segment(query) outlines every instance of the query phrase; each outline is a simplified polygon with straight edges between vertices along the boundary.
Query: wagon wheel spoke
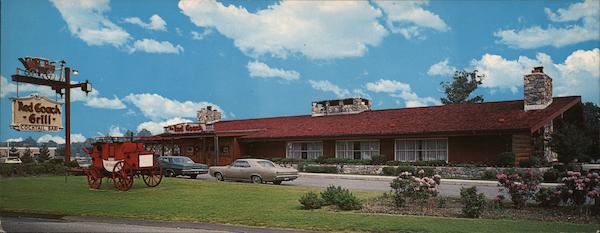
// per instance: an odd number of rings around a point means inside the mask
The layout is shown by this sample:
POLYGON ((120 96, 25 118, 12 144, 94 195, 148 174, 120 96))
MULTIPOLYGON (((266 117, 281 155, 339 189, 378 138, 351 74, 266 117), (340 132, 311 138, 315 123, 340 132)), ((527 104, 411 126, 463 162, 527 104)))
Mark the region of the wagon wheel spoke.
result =
POLYGON ((97 169, 93 168, 89 169, 88 169, 85 171, 88 183, 89 188, 92 189, 99 189, 102 183, 102 175, 97 169))
POLYGON ((142 177, 145 183, 148 187, 155 187, 160 184, 161 181, 163 176, 163 172, 162 169, 159 164, 158 161, 154 161, 154 165, 152 168, 142 172, 142 177))
POLYGON ((123 161, 121 161, 114 165, 112 176, 113 180, 113 183, 116 189, 120 191, 126 191, 130 189, 132 187, 133 183, 133 176, 132 169, 123 161))

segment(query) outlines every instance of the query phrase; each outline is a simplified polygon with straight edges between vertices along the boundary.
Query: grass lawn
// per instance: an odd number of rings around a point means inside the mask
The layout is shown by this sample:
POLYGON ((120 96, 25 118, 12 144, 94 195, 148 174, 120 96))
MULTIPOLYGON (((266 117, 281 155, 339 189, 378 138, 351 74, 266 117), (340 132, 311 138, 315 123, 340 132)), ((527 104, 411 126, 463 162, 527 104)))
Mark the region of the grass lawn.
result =
MULTIPOLYGON (((351 212, 335 212, 327 210, 306 211, 301 209, 297 199, 306 191, 320 191, 320 189, 269 185, 255 185, 246 183, 220 182, 171 178, 164 179, 157 188, 146 188, 142 180, 136 179, 136 185, 128 192, 116 192, 111 183, 104 181, 102 189, 97 191, 88 190, 85 178, 70 176, 66 184, 63 177, 46 177, 4 178, 0 179, 0 210, 9 211, 72 215, 119 217, 142 219, 176 220, 215 223, 221 223, 316 230, 337 231, 415 232, 594 232, 599 229, 599 225, 582 225, 552 222, 473 219, 409 216, 398 216, 378 214, 366 214, 351 212)), ((374 197, 381 194, 372 192, 356 192, 360 198, 374 197)))

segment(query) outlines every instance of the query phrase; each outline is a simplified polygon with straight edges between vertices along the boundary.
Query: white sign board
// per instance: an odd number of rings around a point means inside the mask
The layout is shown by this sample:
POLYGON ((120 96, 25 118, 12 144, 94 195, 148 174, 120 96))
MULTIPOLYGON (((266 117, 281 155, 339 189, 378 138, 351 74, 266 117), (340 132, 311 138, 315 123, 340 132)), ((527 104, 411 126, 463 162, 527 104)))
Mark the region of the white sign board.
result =
POLYGON ((34 94, 27 97, 19 98, 11 98, 12 102, 12 116, 11 127, 19 131, 55 132, 62 129, 62 103, 48 99, 47 97, 34 94))

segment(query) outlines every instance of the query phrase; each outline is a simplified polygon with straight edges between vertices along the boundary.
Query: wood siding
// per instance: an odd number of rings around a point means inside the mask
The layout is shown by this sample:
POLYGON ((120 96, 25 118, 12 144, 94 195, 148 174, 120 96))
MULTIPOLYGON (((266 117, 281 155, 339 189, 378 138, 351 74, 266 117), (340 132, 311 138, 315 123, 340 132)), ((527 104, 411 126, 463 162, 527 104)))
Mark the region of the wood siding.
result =
POLYGON ((492 164, 495 162, 498 154, 511 150, 511 139, 510 135, 480 135, 476 136, 466 136, 448 137, 448 160, 452 163, 469 163, 492 164))
POLYGON ((512 136, 512 150, 515 155, 516 163, 517 164, 524 160, 529 159, 531 155, 533 152, 533 147, 532 138, 530 134, 515 134, 513 135, 512 136))

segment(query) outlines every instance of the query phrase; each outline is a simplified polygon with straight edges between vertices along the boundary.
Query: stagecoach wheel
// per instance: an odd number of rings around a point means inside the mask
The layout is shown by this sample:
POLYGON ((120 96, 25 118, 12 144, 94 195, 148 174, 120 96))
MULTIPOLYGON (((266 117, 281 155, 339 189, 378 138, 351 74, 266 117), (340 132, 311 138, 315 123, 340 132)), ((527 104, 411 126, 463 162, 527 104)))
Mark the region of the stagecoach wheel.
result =
POLYGON ((91 169, 87 169, 85 173, 86 173, 88 184, 90 189, 99 189, 102 183, 102 177, 103 179, 101 172, 99 171, 95 168, 89 168, 91 169))
POLYGON ((112 174, 113 183, 116 189, 120 191, 127 191, 132 187, 133 183, 133 173, 131 167, 129 167, 124 161, 120 161, 115 164, 112 174))
POLYGON ((155 159, 154 164, 152 168, 142 172, 142 177, 145 184, 149 187, 155 187, 159 185, 163 177, 163 171, 159 163, 155 159))

